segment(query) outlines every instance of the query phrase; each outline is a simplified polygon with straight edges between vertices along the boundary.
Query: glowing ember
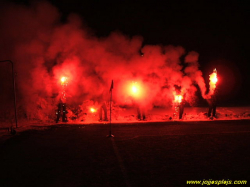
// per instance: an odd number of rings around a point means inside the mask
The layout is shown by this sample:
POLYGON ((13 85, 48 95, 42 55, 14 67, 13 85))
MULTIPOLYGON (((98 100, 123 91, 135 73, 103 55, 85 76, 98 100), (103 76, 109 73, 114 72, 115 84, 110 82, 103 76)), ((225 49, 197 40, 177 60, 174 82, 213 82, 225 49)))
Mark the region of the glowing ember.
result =
POLYGON ((181 95, 175 95, 175 103, 179 103, 180 104, 182 102, 183 96, 181 95))
POLYGON ((90 112, 95 113, 96 111, 96 109, 94 108, 90 108, 90 112))
POLYGON ((210 77, 209 76, 210 84, 209 82, 210 86, 210 93, 211 95, 214 94, 214 91, 216 87, 216 83, 218 82, 217 73, 216 67, 213 71, 213 73, 209 75, 210 77))

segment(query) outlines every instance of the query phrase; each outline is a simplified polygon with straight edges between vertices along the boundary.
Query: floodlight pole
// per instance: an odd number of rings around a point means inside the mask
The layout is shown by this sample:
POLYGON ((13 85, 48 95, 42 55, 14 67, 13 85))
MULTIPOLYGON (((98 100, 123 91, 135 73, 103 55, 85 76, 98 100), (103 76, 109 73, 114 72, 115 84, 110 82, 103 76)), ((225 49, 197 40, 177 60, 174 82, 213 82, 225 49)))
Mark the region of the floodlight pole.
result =
POLYGON ((13 88, 14 102, 15 117, 16 128, 18 128, 17 116, 17 112, 16 99, 16 91, 15 82, 14 67, 14 63, 10 60, 4 60, 0 61, 1 62, 7 62, 11 63, 12 69, 12 79, 13 83, 11 84, 13 84, 13 88))

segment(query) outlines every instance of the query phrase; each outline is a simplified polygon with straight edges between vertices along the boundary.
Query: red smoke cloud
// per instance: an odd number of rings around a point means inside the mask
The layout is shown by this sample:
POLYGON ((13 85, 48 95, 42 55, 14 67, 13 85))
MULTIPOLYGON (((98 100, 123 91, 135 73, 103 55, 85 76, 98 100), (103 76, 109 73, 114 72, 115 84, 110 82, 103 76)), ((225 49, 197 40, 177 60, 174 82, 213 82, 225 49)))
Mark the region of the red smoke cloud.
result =
POLYGON ((29 7, 12 4, 8 4, 1 7, 0 14, 1 19, 0 24, 1 29, 0 34, 2 38, 0 55, 0 59, 10 59, 14 61, 17 74, 18 98, 19 110, 23 111, 29 119, 46 119, 53 118, 55 108, 59 99, 60 83, 60 78, 64 76, 68 77, 67 94, 67 101, 68 105, 76 106, 84 104, 87 100, 100 101, 100 97, 104 100, 108 100, 111 80, 114 80, 114 101, 119 105, 124 105, 136 103, 145 107, 162 106, 167 106, 171 104, 174 98, 175 86, 181 87, 181 91, 186 93, 186 100, 191 102, 194 97, 197 90, 195 85, 199 86, 203 97, 205 97, 206 87, 202 76, 202 72, 199 70, 198 53, 193 51, 186 54, 185 49, 179 46, 142 45, 144 39, 140 36, 129 37, 119 32, 114 32, 105 38, 99 38, 93 35, 86 26, 82 25, 81 18, 73 14, 69 16, 67 23, 60 23, 60 15, 57 9, 47 2, 36 2, 29 7), (135 97, 128 92, 127 87, 133 82, 140 84, 140 88, 143 93, 140 97, 135 97), (180 60, 185 54, 185 63, 180 60))

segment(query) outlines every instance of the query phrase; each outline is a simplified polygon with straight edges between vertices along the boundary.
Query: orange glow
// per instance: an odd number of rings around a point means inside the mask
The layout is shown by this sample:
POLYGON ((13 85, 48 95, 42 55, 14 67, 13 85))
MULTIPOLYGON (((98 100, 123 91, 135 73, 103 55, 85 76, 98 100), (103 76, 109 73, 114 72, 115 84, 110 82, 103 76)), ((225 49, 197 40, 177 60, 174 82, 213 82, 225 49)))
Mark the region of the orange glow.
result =
POLYGON ((96 109, 94 108, 90 108, 90 112, 92 113, 96 112, 96 109))
POLYGON ((175 103, 181 103, 182 102, 183 96, 181 95, 175 95, 175 103))

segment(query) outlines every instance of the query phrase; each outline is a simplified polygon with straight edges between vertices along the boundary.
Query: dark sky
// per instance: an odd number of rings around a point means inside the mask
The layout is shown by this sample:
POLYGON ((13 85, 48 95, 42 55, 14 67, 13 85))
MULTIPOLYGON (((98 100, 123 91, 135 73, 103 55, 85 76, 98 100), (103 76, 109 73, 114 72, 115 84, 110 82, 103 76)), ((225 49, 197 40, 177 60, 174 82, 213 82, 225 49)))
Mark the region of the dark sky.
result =
MULTIPOLYGON (((130 36, 139 35, 144 38, 144 44, 181 45, 188 51, 197 51, 200 55, 199 61, 201 65, 200 69, 204 72, 204 77, 208 77, 214 67, 218 68, 218 74, 221 74, 223 82, 222 89, 227 89, 227 85, 235 84, 234 88, 231 92, 234 96, 231 101, 238 100, 244 102, 248 99, 250 92, 248 88, 250 83, 249 62, 250 58, 248 54, 249 50, 249 14, 250 10, 247 1, 238 0, 234 1, 227 0, 209 1, 199 0, 201 1, 153 1, 149 2, 121 1, 100 1, 94 0, 90 1, 78 0, 49 0, 52 4, 58 8, 62 15, 62 21, 66 20, 68 14, 73 13, 79 14, 96 35, 100 37, 109 35, 110 32, 118 30, 125 34, 130 36)), ((12 0, 21 3, 28 4, 28 1, 12 0)))
POLYGON ((68 1, 64 0, 59 1, 51 0, 52 3, 58 7, 64 16, 71 12, 75 12, 81 15, 88 25, 95 31, 98 36, 106 35, 115 30, 119 30, 128 35, 143 35, 145 43, 182 45, 188 50, 196 50, 200 53, 204 51, 205 54, 221 57, 225 57, 229 55, 233 55, 232 52, 239 53, 244 53, 248 36, 248 30, 247 30, 249 15, 249 9, 247 5, 244 1, 219 1, 215 3, 210 3, 210 1, 183 1, 186 3, 180 3, 180 1, 164 1, 160 3, 156 1, 140 3, 127 3, 120 1, 93 1, 89 2, 77 0, 68 1))

